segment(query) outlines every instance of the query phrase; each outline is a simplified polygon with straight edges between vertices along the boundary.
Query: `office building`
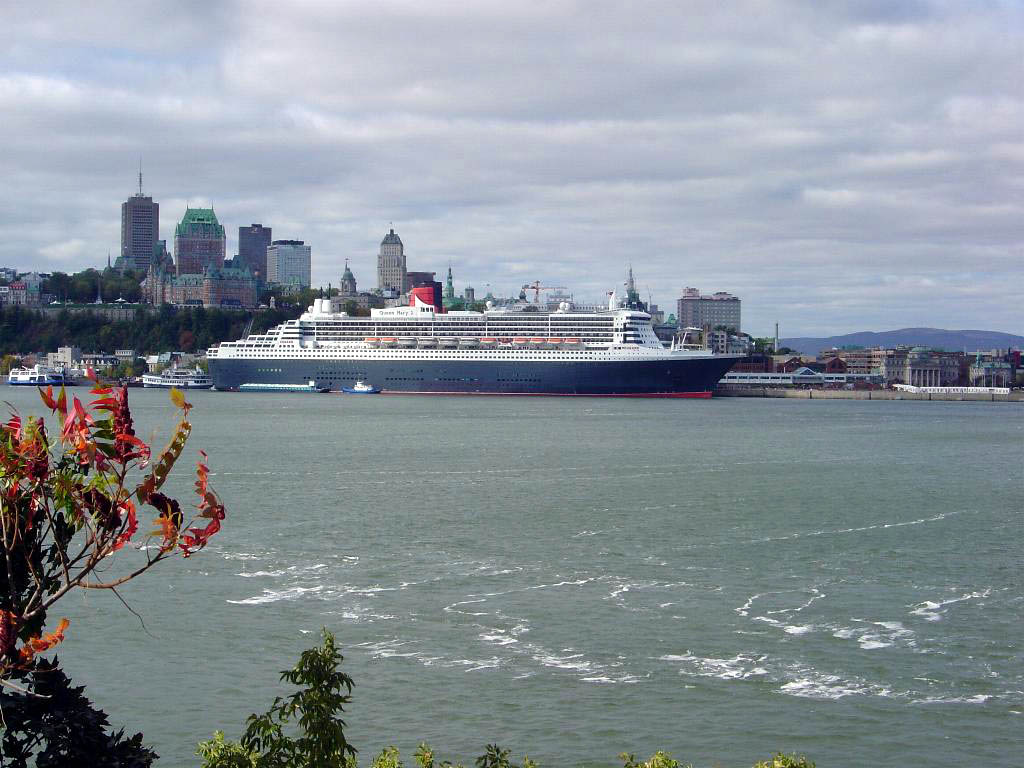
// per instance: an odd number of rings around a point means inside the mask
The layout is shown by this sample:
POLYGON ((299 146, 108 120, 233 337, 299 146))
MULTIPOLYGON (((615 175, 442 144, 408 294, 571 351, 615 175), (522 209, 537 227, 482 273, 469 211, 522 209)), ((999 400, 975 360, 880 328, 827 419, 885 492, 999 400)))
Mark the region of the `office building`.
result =
POLYGON ((226 239, 224 227, 219 223, 213 209, 187 208, 181 222, 176 226, 174 241, 174 258, 177 275, 202 274, 206 268, 223 268, 226 249, 226 239))
POLYGON ((392 228, 382 241, 378 257, 377 275, 378 279, 378 289, 386 294, 391 293, 395 295, 402 294, 408 290, 408 286, 404 246, 400 238, 392 228))
POLYGON ((235 261, 235 267, 247 269, 259 280, 265 280, 267 271, 266 261, 267 249, 272 244, 272 228, 256 223, 247 226, 239 227, 238 242, 238 255, 235 261))
POLYGON ((271 243, 266 252, 266 280, 267 284, 288 285, 307 289, 311 284, 311 247, 300 240, 276 240, 271 243))
POLYGON ((737 332, 741 330, 741 303, 739 298, 725 292, 717 292, 711 295, 701 295, 698 289, 687 287, 677 302, 678 327, 711 328, 724 327, 737 332))
POLYGON ((121 268, 139 271, 147 271, 154 256, 159 239, 159 205, 152 198, 143 194, 142 185, 142 175, 140 170, 139 179, 139 190, 121 205, 121 250, 118 262, 121 268))

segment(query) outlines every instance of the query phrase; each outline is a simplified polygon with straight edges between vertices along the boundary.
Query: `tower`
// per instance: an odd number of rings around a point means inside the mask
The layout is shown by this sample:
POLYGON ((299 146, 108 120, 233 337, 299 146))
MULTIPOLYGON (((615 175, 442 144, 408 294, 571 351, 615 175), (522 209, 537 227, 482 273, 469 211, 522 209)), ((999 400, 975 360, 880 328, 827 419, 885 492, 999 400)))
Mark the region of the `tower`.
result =
POLYGON ((339 296, 353 296, 357 295, 357 288, 354 276, 349 267, 348 261, 346 258, 344 271, 341 280, 339 296))
POLYGON ((127 199, 121 206, 121 241, 120 264, 121 268, 142 271, 147 270, 152 259, 159 237, 159 205, 143 193, 141 163, 138 178, 138 192, 127 199))
POLYGON ((404 245, 392 227, 389 232, 382 240, 378 257, 377 271, 378 289, 385 292, 390 291, 400 294, 408 290, 406 259, 404 252, 404 245))
POLYGON ((176 226, 174 241, 174 257, 177 274, 201 274, 209 267, 219 269, 223 267, 226 247, 226 239, 224 227, 220 224, 213 209, 187 208, 181 222, 176 226))
POLYGON ((452 268, 449 264, 443 297, 447 301, 455 300, 455 292, 453 282, 452 268))
POLYGON ((256 223, 247 226, 239 227, 238 252, 238 260, 243 268, 247 268, 261 281, 265 281, 267 272, 267 247, 271 245, 272 239, 272 228, 256 223))

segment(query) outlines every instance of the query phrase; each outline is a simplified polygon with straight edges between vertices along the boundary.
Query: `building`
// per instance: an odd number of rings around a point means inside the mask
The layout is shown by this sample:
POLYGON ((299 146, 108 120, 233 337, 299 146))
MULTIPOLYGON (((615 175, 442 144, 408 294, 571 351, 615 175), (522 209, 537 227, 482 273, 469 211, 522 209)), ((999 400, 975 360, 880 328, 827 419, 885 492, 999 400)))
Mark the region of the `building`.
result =
POLYGON ((346 258, 345 267, 341 279, 339 292, 339 296, 344 297, 354 297, 358 295, 356 280, 349 267, 348 261, 346 258))
POLYGON ((226 239, 224 227, 219 223, 213 209, 187 208, 181 222, 176 226, 174 241, 174 258, 177 275, 200 274, 208 267, 221 268, 225 259, 226 247, 226 239))
POLYGON ((424 285, 434 285, 436 272, 416 271, 408 271, 406 274, 406 286, 407 290, 424 285))
POLYGON ((266 280, 267 268, 267 248, 272 244, 272 228, 256 223, 239 228, 238 241, 238 255, 235 261, 235 267, 247 269, 259 280, 266 280))
POLYGON ((266 249, 266 280, 267 284, 289 285, 307 289, 311 284, 311 247, 300 240, 276 240, 266 249))
POLYGON ((140 170, 139 177, 139 190, 121 205, 121 248, 118 266, 123 269, 146 271, 157 251, 159 239, 159 206, 152 198, 143 194, 142 185, 142 175, 140 170))
POLYGON ((208 269, 203 276, 202 300, 204 307, 219 307, 244 309, 256 308, 258 302, 257 279, 248 269, 226 268, 208 269))
POLYGON ((971 386, 992 387, 1009 387, 1013 385, 1015 380, 1013 365, 1009 362, 997 359, 984 360, 980 350, 969 368, 969 381, 971 386))
POLYGON ((9 303, 16 306, 25 306, 29 304, 29 294, 28 287, 25 282, 19 280, 9 284, 9 303))
POLYGON ((717 292, 711 295, 701 295, 698 289, 687 287, 677 302, 678 327, 715 328, 720 326, 738 331, 741 329, 741 302, 739 298, 724 292, 717 292))
POLYGON ((395 295, 405 293, 409 288, 404 250, 404 246, 400 238, 392 228, 381 242, 377 266, 378 289, 386 294, 391 293, 395 295))

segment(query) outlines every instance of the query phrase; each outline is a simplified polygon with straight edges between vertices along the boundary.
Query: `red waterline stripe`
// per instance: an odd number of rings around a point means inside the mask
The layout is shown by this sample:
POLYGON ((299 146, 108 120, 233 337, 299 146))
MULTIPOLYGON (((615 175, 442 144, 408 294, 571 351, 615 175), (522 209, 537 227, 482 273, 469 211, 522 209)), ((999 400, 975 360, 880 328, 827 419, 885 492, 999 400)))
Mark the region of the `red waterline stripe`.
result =
POLYGON ((658 393, 633 393, 611 394, 583 393, 547 393, 539 392, 535 393, 519 392, 444 392, 383 390, 378 394, 393 395, 429 395, 452 396, 528 396, 567 397, 610 397, 633 398, 664 398, 687 399, 707 399, 712 397, 712 392, 658 393))

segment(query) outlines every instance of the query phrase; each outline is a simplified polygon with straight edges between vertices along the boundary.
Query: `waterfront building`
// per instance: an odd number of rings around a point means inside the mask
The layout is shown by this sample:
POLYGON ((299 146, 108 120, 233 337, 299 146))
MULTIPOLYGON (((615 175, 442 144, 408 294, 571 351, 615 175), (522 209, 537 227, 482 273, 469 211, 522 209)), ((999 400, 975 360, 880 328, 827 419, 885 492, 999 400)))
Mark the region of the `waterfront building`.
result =
POLYGON ((224 267, 208 268, 201 274, 175 274, 152 265, 142 286, 143 300, 156 306, 164 305, 218 307, 248 309, 256 307, 258 302, 257 281, 249 270, 224 267))
POLYGON ((739 298, 728 293, 719 292, 709 295, 702 295, 698 289, 687 287, 677 302, 678 327, 715 328, 720 326, 738 331, 741 329, 741 302, 739 298))
POLYGON ((174 241, 174 257, 177 275, 200 274, 208 267, 219 268, 223 266, 226 250, 226 239, 224 227, 220 224, 213 209, 187 208, 181 222, 176 226, 174 241))
POLYGON ((142 174, 140 170, 138 192, 130 197, 121 205, 121 248, 117 266, 123 269, 147 271, 157 250, 159 239, 159 204, 153 201, 152 197, 143 195, 142 182, 142 174))
POLYGON ((303 240, 276 240, 266 249, 266 280, 268 284, 295 286, 299 288, 308 288, 311 284, 311 246, 305 245, 303 240))
POLYGON ((405 293, 409 289, 404 245, 392 227, 389 232, 381 242, 377 265, 378 290, 386 294, 391 291, 395 296, 405 293))
POLYGON ((248 226, 239 227, 238 254, 235 267, 247 269, 259 280, 266 280, 267 270, 267 248, 272 244, 272 228, 258 223, 254 223, 248 226))
POLYGON ((10 283, 9 288, 9 303, 16 306, 26 306, 29 302, 29 293, 27 284, 21 280, 10 283))
POLYGON ((1006 361, 998 359, 984 359, 980 351, 978 352, 973 363, 969 366, 969 381, 971 386, 994 387, 1011 387, 1014 382, 1014 372, 1012 364, 1006 361))

